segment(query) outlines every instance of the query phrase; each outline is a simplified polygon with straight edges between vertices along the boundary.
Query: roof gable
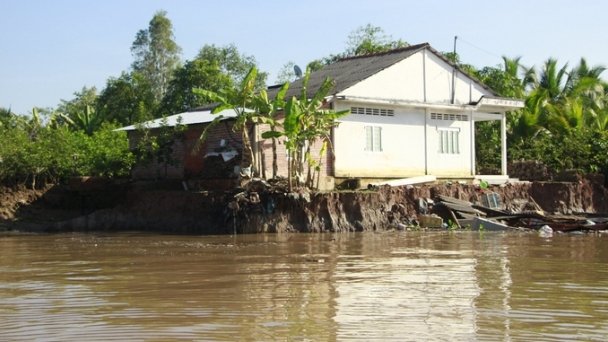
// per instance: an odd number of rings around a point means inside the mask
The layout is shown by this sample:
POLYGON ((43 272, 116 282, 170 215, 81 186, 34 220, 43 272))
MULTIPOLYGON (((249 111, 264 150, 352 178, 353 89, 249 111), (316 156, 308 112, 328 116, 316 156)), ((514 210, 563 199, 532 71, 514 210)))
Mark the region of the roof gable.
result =
MULTIPOLYGON (((348 57, 339 60, 316 71, 311 73, 307 88, 307 96, 311 98, 327 77, 336 82, 331 94, 337 94, 355 85, 409 57, 424 49, 426 49, 437 56, 452 67, 456 69, 460 74, 469 78, 493 95, 498 97, 498 94, 487 86, 466 72, 433 48, 427 43, 419 44, 378 53, 348 57)), ((299 96, 302 89, 303 81, 303 77, 291 83, 285 97, 299 96)), ((269 88, 269 97, 273 98, 277 94, 279 86, 269 88)))

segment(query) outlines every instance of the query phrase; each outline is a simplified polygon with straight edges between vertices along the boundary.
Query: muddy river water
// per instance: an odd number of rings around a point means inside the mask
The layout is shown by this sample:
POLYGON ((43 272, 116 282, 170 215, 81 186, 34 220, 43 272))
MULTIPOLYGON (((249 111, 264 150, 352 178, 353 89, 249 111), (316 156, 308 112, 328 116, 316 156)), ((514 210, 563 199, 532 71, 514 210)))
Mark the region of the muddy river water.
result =
POLYGON ((156 341, 179 340, 221 341, 476 341, 562 341, 566 340, 605 341, 608 337, 608 234, 584 235, 557 235, 548 239, 534 234, 484 232, 385 232, 381 233, 252 235, 242 236, 180 236, 133 233, 105 234, 98 233, 33 236, 0 235, 0 341, 156 341))

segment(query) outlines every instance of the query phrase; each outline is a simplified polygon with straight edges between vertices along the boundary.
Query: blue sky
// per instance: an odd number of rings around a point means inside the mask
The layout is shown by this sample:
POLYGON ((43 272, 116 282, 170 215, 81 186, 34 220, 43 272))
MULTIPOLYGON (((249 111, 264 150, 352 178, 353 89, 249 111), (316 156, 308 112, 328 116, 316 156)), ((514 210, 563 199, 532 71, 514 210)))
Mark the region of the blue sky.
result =
POLYGON ((608 65, 608 45, 605 38, 608 1, 561 1, 557 0, 511 1, 405 1, 389 0, 261 1, 190 1, 182 0, 164 1, 112 0, 96 1, 0 0, 0 47, 0 107, 11 108, 15 113, 26 114, 35 106, 56 108, 61 99, 71 100, 75 91, 94 86, 101 91, 109 77, 116 77, 129 68, 133 58, 129 50, 138 30, 145 29, 155 12, 161 9, 166 10, 174 26, 175 41, 183 48, 182 59, 192 59, 201 47, 207 44, 226 45, 234 43, 241 53, 256 56, 260 69, 270 73, 269 83, 273 83, 280 68, 290 60, 303 67, 311 60, 343 51, 348 34, 358 27, 369 23, 383 28, 386 34, 413 44, 427 42, 440 51, 452 51, 455 35, 459 36, 457 49, 462 61, 480 67, 500 64, 502 54, 511 57, 522 56, 522 64, 539 66, 549 57, 557 58, 560 64, 568 62, 573 66, 584 56, 591 65, 608 65))

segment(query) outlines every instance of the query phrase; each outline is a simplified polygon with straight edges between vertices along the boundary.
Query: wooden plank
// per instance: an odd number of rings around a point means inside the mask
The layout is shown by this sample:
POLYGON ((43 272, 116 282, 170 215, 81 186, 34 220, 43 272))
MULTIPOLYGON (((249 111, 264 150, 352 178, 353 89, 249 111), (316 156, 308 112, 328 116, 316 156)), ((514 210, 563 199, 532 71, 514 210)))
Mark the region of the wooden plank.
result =
POLYGON ((443 205, 448 208, 460 212, 479 214, 484 215, 484 213, 478 210, 477 210, 470 206, 461 205, 453 203, 447 202, 442 202, 438 204, 435 205, 443 205))
POLYGON ((536 202, 532 196, 530 196, 530 199, 536 208, 536 209, 542 213, 542 215, 544 215, 544 211, 536 202))
POLYGON ((438 197, 442 200, 440 201, 466 206, 472 206, 472 204, 471 202, 462 200, 447 196, 439 195, 438 197))
POLYGON ((448 208, 449 212, 450 212, 451 216, 455 223, 458 227, 460 229, 462 228, 457 218, 456 217, 456 216, 452 210, 448 208))

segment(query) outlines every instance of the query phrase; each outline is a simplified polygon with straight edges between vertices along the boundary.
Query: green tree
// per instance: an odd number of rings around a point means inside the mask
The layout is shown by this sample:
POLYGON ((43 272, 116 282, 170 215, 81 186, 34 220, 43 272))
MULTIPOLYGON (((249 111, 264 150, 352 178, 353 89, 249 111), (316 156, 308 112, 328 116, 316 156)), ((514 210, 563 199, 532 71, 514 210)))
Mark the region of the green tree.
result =
POLYGON ((0 107, 0 127, 7 127, 11 126, 11 123, 13 119, 14 115, 9 107, 8 109, 0 107))
POLYGON ((137 129, 141 137, 135 148, 134 153, 137 163, 144 164, 155 163, 157 166, 157 175, 160 180, 161 174, 164 168, 164 177, 167 177, 168 166, 176 166, 180 163, 180 159, 174 157, 174 150, 176 142, 180 141, 183 143, 185 140, 185 133, 187 126, 182 124, 181 117, 178 117, 178 123, 171 128, 167 122, 167 118, 163 116, 159 128, 153 130, 143 124, 137 125, 137 129))
POLYGON ((585 124, 598 122, 597 118, 602 116, 602 111, 606 100, 603 81, 599 77, 605 68, 601 67, 589 68, 583 58, 580 64, 568 72, 568 63, 559 69, 556 59, 550 58, 544 63, 537 80, 526 100, 526 109, 538 116, 538 123, 548 131, 557 134, 569 134, 575 129, 581 129, 585 124))
MULTIPOLYGON (((80 131, 72 135, 74 140, 78 143, 79 148, 74 150, 73 154, 78 156, 76 162, 79 167, 79 173, 83 175, 97 176, 113 178, 124 177, 129 177, 131 168, 135 161, 135 157, 130 150, 128 137, 126 131, 114 131, 118 125, 105 122, 94 132, 92 136, 85 135, 80 131)), ((68 161, 64 165, 64 170, 68 168, 70 164, 70 154, 66 156, 68 161)))
POLYGON ((374 26, 369 22, 367 25, 359 27, 350 33, 348 37, 346 49, 343 56, 353 56, 381 52, 397 48, 410 46, 409 44, 401 39, 395 40, 390 35, 386 35, 382 28, 374 26))
POLYGON ((332 64, 342 58, 347 57, 380 52, 391 50, 397 48, 406 47, 410 44, 400 39, 396 40, 390 35, 386 35, 383 29, 369 24, 361 26, 350 32, 344 52, 327 56, 310 62, 306 67, 313 72, 318 70, 324 66, 332 64))
POLYGON ((221 89, 228 88, 233 86, 233 81, 231 77, 220 70, 217 64, 207 60, 197 59, 192 61, 187 61, 184 66, 176 69, 172 80, 171 80, 158 112, 162 115, 169 115, 186 111, 193 108, 209 103, 208 99, 193 92, 193 88, 199 88, 217 92, 221 89))
MULTIPOLYGON (((223 47, 219 47, 213 44, 203 46, 197 55, 195 59, 205 60, 211 63, 216 63, 222 72, 230 76, 234 80, 234 84, 242 84, 245 79, 249 74, 250 70, 254 67, 258 69, 257 62, 254 56, 250 56, 240 53, 235 45, 231 44, 223 47)), ((264 89, 266 86, 266 82, 268 75, 266 72, 261 72, 258 70, 255 80, 255 89, 264 89)))
POLYGON ((69 127, 75 130, 82 130, 86 134, 90 136, 101 127, 102 123, 110 118, 105 107, 98 111, 94 108, 90 106, 86 106, 85 110, 77 114, 77 117, 71 118, 63 114, 58 114, 66 123, 69 127))
POLYGON ((296 65, 293 61, 289 61, 280 69, 277 75, 277 77, 275 81, 275 84, 283 84, 291 82, 296 80, 297 76, 294 70, 294 68, 296 65))
POLYGON ((576 97, 582 109, 582 125, 586 127, 604 128, 607 116, 606 107, 608 100, 606 93, 607 84, 601 78, 601 74, 607 69, 601 65, 590 67, 585 58, 581 58, 580 63, 571 70, 566 81, 566 87, 570 97, 576 97))
POLYGON ((181 49, 174 41, 173 28, 171 21, 167 17, 167 12, 162 10, 155 13, 146 30, 141 30, 136 34, 136 38, 131 47, 131 51, 135 59, 131 66, 133 70, 143 75, 150 85, 156 102, 160 102, 165 93, 171 79, 173 71, 179 66, 181 49))
POLYGON ((79 93, 78 91, 74 92, 74 98, 70 100, 61 99, 59 104, 57 108, 57 112, 61 113, 73 120, 77 120, 78 116, 84 111, 86 110, 87 106, 95 107, 98 96, 97 93, 97 88, 94 86, 90 88, 83 86, 82 90, 79 93))
POLYGON ((96 104, 97 109, 104 109, 113 116, 111 117, 124 126, 131 125, 153 119, 153 114, 156 109, 154 97, 151 86, 145 78, 140 74, 136 72, 127 73, 123 72, 120 77, 116 78, 112 77, 107 80, 105 88, 101 92, 97 99, 96 104))

